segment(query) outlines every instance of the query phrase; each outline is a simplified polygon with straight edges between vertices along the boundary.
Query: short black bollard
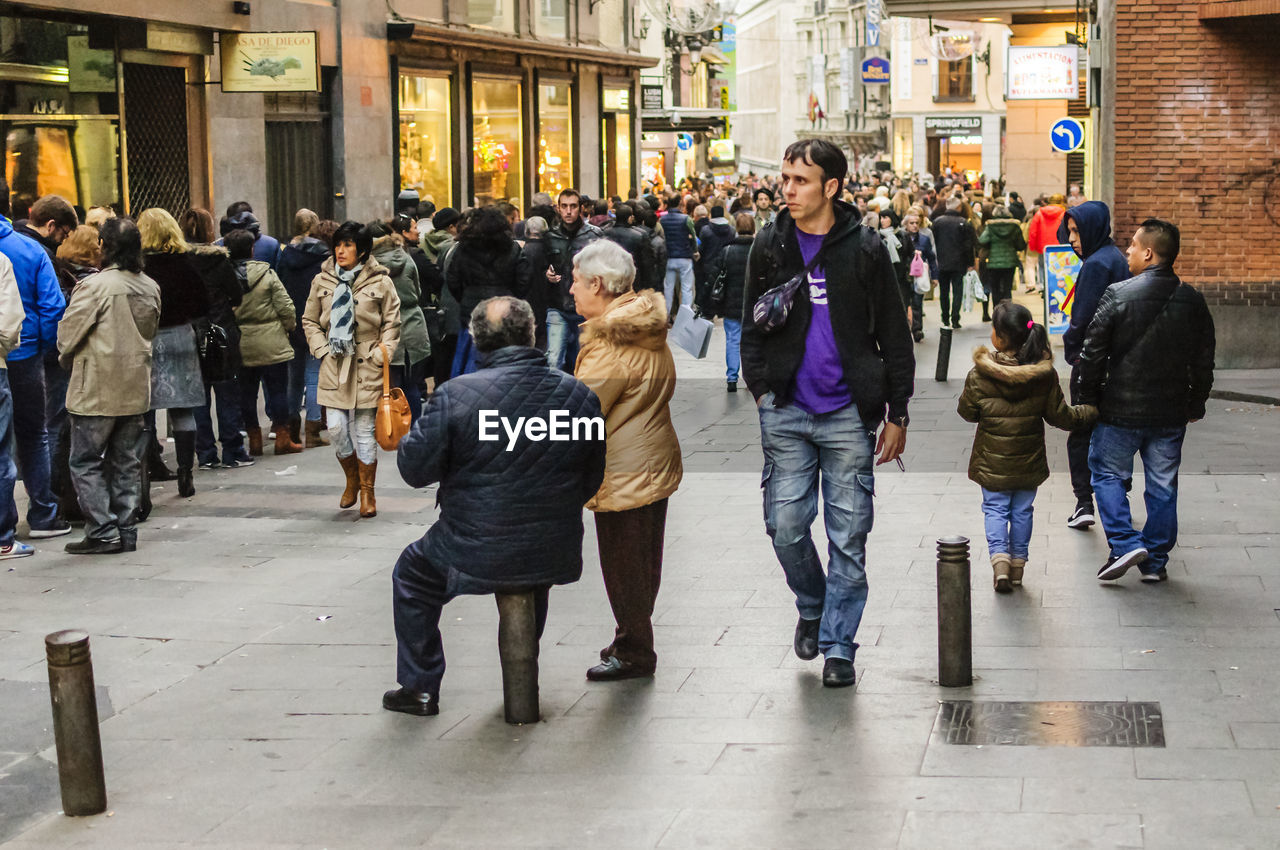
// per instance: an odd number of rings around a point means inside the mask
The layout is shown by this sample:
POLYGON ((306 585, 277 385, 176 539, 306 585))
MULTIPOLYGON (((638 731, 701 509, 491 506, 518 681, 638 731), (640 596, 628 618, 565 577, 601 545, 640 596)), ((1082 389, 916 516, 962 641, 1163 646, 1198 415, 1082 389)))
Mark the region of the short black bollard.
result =
POLYGON ((105 811, 107 805, 98 716, 88 634, 79 630, 65 630, 46 635, 46 651, 53 720, 63 811, 68 816, 94 815, 105 811))
POLYGON ((940 335, 935 375, 935 381, 945 383, 948 379, 948 372, 953 330, 945 327, 940 329, 940 335))
POLYGON ((505 721, 511 724, 535 723, 540 719, 538 677, 539 642, 537 633, 534 591, 520 593, 496 594, 499 617, 499 633, 498 640, 503 682, 505 721))
POLYGON ((972 654, 969 540, 963 537, 950 537, 937 540, 938 651, 939 665, 939 683, 945 687, 965 687, 972 684, 972 654))

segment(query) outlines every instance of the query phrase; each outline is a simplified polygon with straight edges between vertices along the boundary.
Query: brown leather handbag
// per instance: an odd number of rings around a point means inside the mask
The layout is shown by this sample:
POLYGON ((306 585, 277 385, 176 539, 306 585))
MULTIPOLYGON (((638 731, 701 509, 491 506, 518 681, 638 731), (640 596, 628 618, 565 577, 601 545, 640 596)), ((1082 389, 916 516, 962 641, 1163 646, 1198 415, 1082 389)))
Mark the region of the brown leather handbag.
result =
POLYGON ((383 358, 382 370, 383 390, 376 412, 375 437, 380 447, 388 451, 396 451, 400 441, 409 431, 411 423, 411 414, 409 404, 403 390, 390 387, 390 356, 384 343, 379 343, 383 358))

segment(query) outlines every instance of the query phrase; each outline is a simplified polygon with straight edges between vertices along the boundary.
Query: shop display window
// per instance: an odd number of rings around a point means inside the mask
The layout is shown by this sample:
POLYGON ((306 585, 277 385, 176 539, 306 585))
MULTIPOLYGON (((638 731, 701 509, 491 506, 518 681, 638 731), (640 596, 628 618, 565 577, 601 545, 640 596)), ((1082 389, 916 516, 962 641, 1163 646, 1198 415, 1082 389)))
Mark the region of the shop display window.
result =
POLYGON ((27 18, 1 17, 0 22, 0 48, 5 60, 0 66, 0 137, 4 142, 4 175, 10 187, 12 208, 19 216, 41 195, 58 194, 74 205, 121 207, 119 160, 119 104, 114 51, 89 49, 86 26, 27 18))
POLYGON ((429 198, 440 208, 454 205, 451 150, 450 81, 447 77, 401 75, 399 79, 399 159, 400 189, 415 189, 424 200, 429 198))
POLYGON ((569 82, 545 82, 538 85, 538 140, 537 189, 555 196, 560 191, 573 185, 572 88, 569 82))
POLYGON ((607 87, 603 90, 601 134, 606 193, 625 197, 632 184, 632 160, 633 156, 631 90, 625 87, 607 87))
POLYGON ((523 209, 523 147, 521 93, 521 83, 516 80, 475 78, 472 83, 473 183, 474 204, 479 205, 507 201, 523 209))

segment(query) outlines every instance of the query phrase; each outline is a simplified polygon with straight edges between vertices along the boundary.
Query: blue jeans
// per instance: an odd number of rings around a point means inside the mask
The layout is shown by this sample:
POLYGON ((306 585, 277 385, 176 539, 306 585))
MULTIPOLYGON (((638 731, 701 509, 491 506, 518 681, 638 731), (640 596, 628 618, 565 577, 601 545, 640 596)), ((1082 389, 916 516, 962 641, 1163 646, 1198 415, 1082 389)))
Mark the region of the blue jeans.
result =
POLYGON ((479 352, 467 327, 462 327, 459 332, 450 373, 450 378, 477 372, 479 365, 479 352))
POLYGON ((664 284, 664 291, 669 314, 674 315, 678 307, 674 300, 676 283, 678 279, 680 286, 680 304, 689 306, 692 310, 694 303, 694 294, 695 276, 692 258, 668 258, 664 284))
POLYGON ((300 402, 304 405, 305 419, 309 421, 321 421, 321 408, 317 400, 317 391, 320 360, 312 356, 299 330, 290 336, 295 355, 288 365, 288 400, 290 416, 297 414, 300 402))
POLYGON ((795 593, 800 617, 811 620, 820 618, 819 647, 825 657, 853 660, 858 646, 854 639, 866 605, 868 585, 865 573, 865 542, 873 523, 873 475, 874 433, 864 427, 855 404, 829 414, 813 415, 794 405, 773 408, 773 394, 764 396, 759 412, 765 461, 762 479, 765 525, 791 590, 795 593), (812 538, 811 526, 817 514, 820 484, 829 559, 826 574, 812 538))
POLYGON ((13 405, 12 420, 17 449, 17 460, 29 499, 27 519, 31 529, 49 528, 55 521, 58 505, 52 492, 49 444, 47 426, 46 390, 44 362, 42 356, 34 356, 26 359, 8 362, 8 376, 13 405))
POLYGON ((263 390, 265 412, 273 428, 287 427, 291 411, 287 396, 288 378, 288 361, 261 366, 241 366, 238 373, 240 400, 240 409, 246 428, 255 428, 259 426, 257 407, 259 384, 263 390))
POLYGON ((14 407, 9 385, 7 369, 0 368, 0 547, 7 547, 14 543, 18 514, 14 494, 17 472, 11 452, 14 407))
POLYGON ((206 385, 206 404, 193 409, 196 425, 196 454, 200 464, 216 464, 218 460, 218 441, 223 445, 223 462, 242 459, 247 456, 244 449, 244 438, 241 432, 243 422, 240 409, 240 390, 238 382, 235 378, 206 385), (211 413, 215 395, 218 424, 218 440, 215 442, 211 413))
POLYGON ((726 338, 726 382, 731 383, 737 383, 739 375, 740 363, 740 344, 742 327, 741 320, 725 318, 723 322, 726 338))
POLYGON ((1033 524, 1033 504, 1037 490, 993 491, 981 487, 983 496, 982 507, 989 554, 1003 553, 1013 558, 1027 559, 1033 524))
POLYGON ((549 366, 572 374, 576 361, 579 348, 580 325, 583 320, 581 316, 564 312, 555 308, 548 308, 546 321, 547 333, 547 358, 549 366))
POLYGON ((1140 567, 1143 573, 1152 573, 1165 568, 1177 537, 1177 503, 1178 473, 1186 428, 1182 426, 1171 427, 1127 428, 1099 423, 1094 428, 1089 451, 1091 481, 1100 517, 1112 555, 1116 557, 1138 548, 1146 548, 1149 559, 1140 567), (1133 456, 1140 453, 1143 463, 1145 483, 1144 491, 1147 519, 1141 533, 1133 528, 1127 492, 1133 476, 1133 456))

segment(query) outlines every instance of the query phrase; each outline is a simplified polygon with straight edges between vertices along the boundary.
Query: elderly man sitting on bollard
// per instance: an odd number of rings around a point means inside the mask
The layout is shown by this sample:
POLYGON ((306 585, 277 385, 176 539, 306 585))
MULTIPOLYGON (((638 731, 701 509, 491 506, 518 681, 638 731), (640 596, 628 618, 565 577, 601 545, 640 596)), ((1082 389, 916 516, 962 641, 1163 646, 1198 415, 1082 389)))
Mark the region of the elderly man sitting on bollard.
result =
POLYGON ((424 536, 403 550, 392 575, 399 689, 384 694, 384 709, 425 716, 439 714, 438 696, 445 665, 439 622, 443 605, 457 595, 534 591, 537 636, 545 625, 549 585, 578 581, 582 571, 583 507, 602 484, 605 462, 605 429, 598 398, 584 383, 548 365, 544 354, 534 348, 535 319, 528 303, 506 295, 482 301, 471 314, 470 331, 482 358, 480 371, 456 377, 440 386, 398 449, 398 468, 405 481, 416 488, 439 482, 440 516, 424 536))

